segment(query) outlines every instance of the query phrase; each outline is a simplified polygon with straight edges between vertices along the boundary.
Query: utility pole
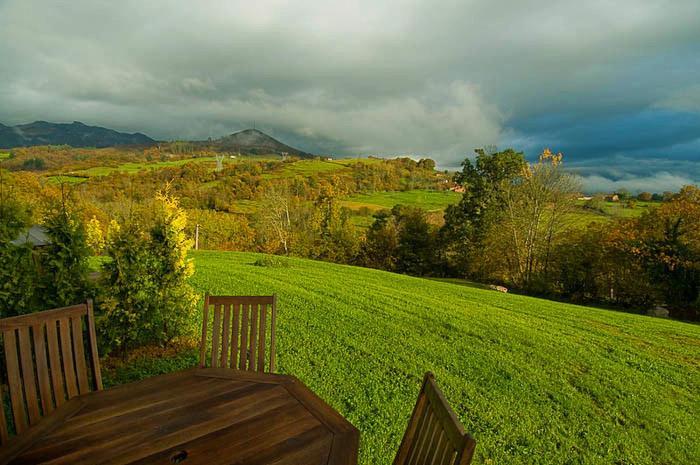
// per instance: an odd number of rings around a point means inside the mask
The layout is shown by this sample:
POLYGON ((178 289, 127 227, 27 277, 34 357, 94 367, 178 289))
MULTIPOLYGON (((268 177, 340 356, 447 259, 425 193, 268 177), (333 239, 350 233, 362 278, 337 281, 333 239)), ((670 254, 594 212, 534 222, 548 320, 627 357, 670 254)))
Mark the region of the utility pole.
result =
POLYGON ((199 248, 199 228, 200 226, 197 222, 195 232, 195 250, 198 250, 199 248))

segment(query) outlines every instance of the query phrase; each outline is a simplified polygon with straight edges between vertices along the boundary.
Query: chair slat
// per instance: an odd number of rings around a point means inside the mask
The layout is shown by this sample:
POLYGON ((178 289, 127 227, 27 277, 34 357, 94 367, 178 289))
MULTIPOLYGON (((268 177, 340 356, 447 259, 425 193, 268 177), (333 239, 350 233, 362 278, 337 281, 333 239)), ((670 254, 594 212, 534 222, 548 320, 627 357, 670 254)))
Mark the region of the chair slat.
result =
POLYGON ((66 400, 66 396, 62 371, 60 355, 60 350, 58 342, 57 327, 57 322, 55 321, 48 321, 46 325, 48 349, 49 354, 50 370, 55 401, 57 407, 63 404, 66 400))
POLYGON ((40 393, 42 410, 44 415, 51 413, 54 409, 51 388, 51 383, 46 351, 45 336, 45 322, 41 322, 32 326, 37 373, 40 393))
POLYGON ((256 365, 257 341, 258 326, 259 312, 259 305, 254 303, 251 307, 251 313, 250 336, 249 346, 248 350, 249 354, 249 364, 248 369, 252 371, 256 370, 255 363, 256 365))
POLYGON ((240 351, 239 370, 247 370, 247 351, 248 337, 249 325, 248 321, 249 309, 249 305, 241 304, 242 318, 240 340, 240 351))
POLYGON ((75 357, 76 370, 78 383, 79 393, 82 394, 89 392, 89 388, 85 355, 84 344, 82 333, 82 317, 71 317, 72 332, 73 336, 72 340, 73 344, 73 350, 75 357))
POLYGON ((36 378, 34 372, 33 356, 32 352, 29 327, 25 326, 18 329, 18 334, 23 385, 24 385, 25 397, 30 425, 35 424, 40 418, 39 400, 37 395, 36 378))
POLYGON ((76 374, 74 364, 71 343, 71 332, 69 320, 68 318, 61 318, 59 321, 59 330, 61 353, 68 397, 69 399, 79 395, 77 384, 76 374))
POLYGON ((436 416, 432 430, 430 434, 430 438, 426 444, 425 455, 425 463, 433 463, 433 460, 440 444, 440 440, 443 434, 445 434, 438 421, 436 416))
POLYGON ((412 464, 417 463, 417 458, 420 454, 420 447, 423 441, 424 441, 424 437, 427 432, 427 426, 430 420, 430 413, 429 409, 424 408, 420 414, 420 420, 416 429, 414 438, 413 442, 410 446, 410 454, 407 463, 412 464))
POLYGON ((97 340, 95 326, 95 321, 93 309, 93 303, 91 299, 88 299, 87 304, 87 314, 86 318, 91 356, 91 369, 94 382, 97 390, 103 390, 103 386, 101 374, 101 370, 97 345, 97 340))
POLYGON ((205 357, 206 359, 206 351, 207 329, 208 325, 209 303, 209 296, 210 295, 206 294, 204 299, 203 316, 202 330, 201 339, 202 343, 200 345, 200 368, 204 368, 206 365, 205 357))
POLYGON ((25 414, 25 408, 24 397, 22 387, 22 379, 20 373, 16 338, 14 329, 3 332, 7 371, 8 371, 8 383, 10 391, 10 396, 13 414, 15 429, 17 433, 23 432, 27 427, 27 420, 25 414))
POLYGON ((270 335, 270 363, 269 372, 275 372, 276 354, 276 310, 277 296, 273 295, 271 306, 271 312, 270 335))
POLYGON ((4 444, 8 442, 9 436, 6 418, 5 409, 4 394, 4 390, 2 386, 0 386, 0 444, 4 444))
POLYGON ((211 336, 212 352, 209 362, 212 367, 229 367, 233 369, 262 372, 267 371, 266 360, 269 344, 269 372, 275 371, 275 320, 276 296, 214 296, 206 295, 202 329, 202 340, 200 348, 200 365, 204 364, 202 354, 206 354, 207 334, 209 327, 206 322, 210 311, 209 306, 214 306, 214 323, 211 336), (268 306, 272 310, 268 318, 268 306))
POLYGON ((259 332, 258 351, 257 372, 265 372, 265 357, 266 331, 267 309, 267 305, 263 304, 260 307, 260 311, 259 332))
POLYGON ((426 373, 417 401, 403 439, 394 461, 394 465, 467 465, 471 462, 476 442, 466 433, 435 382, 431 373, 426 373))
POLYGON ((232 336, 231 341, 230 356, 230 360, 229 364, 230 368, 236 368, 238 360, 239 343, 240 321, 240 309, 241 305, 238 303, 231 304, 233 313, 232 336))
MULTIPOLYGON (((0 319, 0 329, 3 333, 11 408, 16 432, 22 434, 30 425, 39 424, 42 417, 51 413, 69 398, 89 392, 90 384, 86 354, 90 351, 92 378, 97 389, 102 389, 102 383, 96 341, 91 300, 83 304, 8 318, 0 319), (83 315, 86 319, 88 339, 87 345, 83 335, 83 315)), ((0 440, 7 441, 10 429, 5 421, 7 417, 3 409, 0 413, 0 440)))
POLYGON ((212 336, 211 367, 218 367, 218 357, 217 355, 219 350, 220 336, 221 325, 220 316, 220 304, 216 304, 214 307, 214 311, 212 334, 212 336))
POLYGON ((220 367, 227 367, 227 362, 229 354, 230 332, 231 304, 223 304, 223 321, 222 342, 222 346, 220 358, 220 367))

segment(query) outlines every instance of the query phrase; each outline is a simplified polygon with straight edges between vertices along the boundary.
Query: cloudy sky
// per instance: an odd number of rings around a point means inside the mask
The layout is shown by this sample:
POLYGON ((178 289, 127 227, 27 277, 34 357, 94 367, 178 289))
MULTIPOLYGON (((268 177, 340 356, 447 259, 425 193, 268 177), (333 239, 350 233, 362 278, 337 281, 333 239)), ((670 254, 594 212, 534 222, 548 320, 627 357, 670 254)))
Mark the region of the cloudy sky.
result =
POLYGON ((0 122, 8 125, 40 120, 68 122, 76 120, 131 132, 139 131, 159 139, 219 137, 253 124, 288 143, 316 153, 380 155, 413 154, 433 157, 444 167, 454 167, 476 147, 493 144, 501 148, 512 146, 533 157, 545 147, 564 152, 568 165, 580 171, 589 189, 665 190, 700 181, 700 0, 512 0, 296 1, 258 0, 254 1, 0 0, 0 122))

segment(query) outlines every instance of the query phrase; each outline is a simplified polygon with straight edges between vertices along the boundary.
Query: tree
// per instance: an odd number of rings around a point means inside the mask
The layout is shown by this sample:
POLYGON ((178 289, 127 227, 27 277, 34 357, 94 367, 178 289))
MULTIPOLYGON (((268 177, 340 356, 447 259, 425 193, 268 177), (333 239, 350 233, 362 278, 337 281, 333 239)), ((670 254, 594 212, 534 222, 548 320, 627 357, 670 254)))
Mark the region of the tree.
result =
POLYGON ((45 159, 36 157, 38 158, 30 158, 25 160, 22 164, 22 168, 26 170, 37 171, 45 170, 46 164, 45 159))
POLYGON ((321 193, 314 203, 315 208, 312 217, 311 234, 314 239, 312 257, 340 263, 351 263, 357 256, 359 241, 354 227, 351 223, 347 209, 341 208, 335 195, 335 187, 326 184, 322 189, 321 193))
POLYGON ((29 225, 30 213, 28 209, 18 201, 7 186, 5 173, 0 169, 0 317, 7 317, 30 312, 36 310, 37 304, 36 299, 38 282, 36 265, 33 259, 32 249, 29 244, 16 245, 11 242, 29 225))
POLYGON ((653 196, 652 195, 650 192, 640 192, 637 196, 637 200, 641 201, 646 202, 652 201, 653 196))
POLYGON ((177 337, 193 334, 197 296, 188 281, 193 272, 193 263, 186 257, 193 244, 185 232, 187 218, 177 199, 166 190, 158 193, 152 207, 150 228, 141 221, 149 216, 140 211, 119 223, 113 220, 108 229, 105 252, 111 259, 103 265, 104 274, 100 307, 103 312, 99 326, 106 345, 120 353, 137 346, 149 344, 166 345, 177 337))
POLYGON ((187 215, 179 204, 179 200, 170 194, 168 188, 156 193, 155 204, 156 211, 154 224, 150 232, 150 246, 155 262, 154 278, 158 284, 158 292, 156 296, 156 314, 159 321, 154 322, 154 329, 160 327, 161 332, 156 333, 156 341, 168 343, 177 337, 187 333, 192 329, 194 313, 198 296, 188 281, 194 271, 194 264, 187 256, 193 245, 193 241, 186 235, 187 215))
MULTIPOLYGON (((544 291, 552 253, 553 245, 565 231, 567 219, 575 204, 575 194, 580 188, 574 176, 562 169, 562 154, 555 154, 546 148, 535 163, 524 168, 522 177, 516 183, 509 180, 501 181, 497 186, 497 196, 502 207, 488 231, 486 242, 487 246, 481 249, 481 255, 492 270, 501 270, 497 278, 506 280, 516 286, 532 290, 544 291)), ((494 272, 484 269, 481 273, 488 274, 494 272)))
POLYGON ((436 273, 436 242, 435 233, 427 220, 426 212, 420 208, 397 205, 392 210, 392 214, 396 219, 399 232, 397 254, 397 271, 413 275, 424 275, 436 273))
POLYGON ((48 245, 44 247, 40 254, 42 281, 43 308, 61 307, 75 304, 85 300, 91 293, 91 287, 88 278, 89 269, 88 260, 90 253, 86 240, 86 233, 85 226, 80 215, 73 207, 69 207, 68 203, 75 205, 75 200, 65 195, 61 202, 55 203, 48 209, 42 223, 50 240, 48 245))
POLYGON ((391 271, 395 271, 398 259, 399 234, 394 217, 390 210, 382 210, 374 215, 374 221, 367 231, 365 239, 362 245, 361 261, 364 266, 391 271))
POLYGON ((694 186, 685 186, 673 199, 654 209, 648 211, 636 222, 638 230, 635 240, 630 244, 635 253, 644 261, 651 280, 660 291, 663 302, 671 307, 671 311, 677 315, 695 319, 700 317, 700 189, 694 186))
POLYGON ((286 256, 290 253, 290 242, 292 235, 292 224, 290 210, 290 198, 288 190, 285 185, 282 189, 274 186, 270 186, 264 193, 260 213, 259 229, 272 232, 275 244, 274 250, 280 248, 286 256))
POLYGON ((463 170, 455 176, 454 181, 466 189, 459 203, 448 207, 444 215, 445 223, 440 233, 443 250, 449 265, 462 275, 467 275, 474 272, 472 260, 474 253, 478 252, 491 223, 502 208, 502 200, 498 194, 499 187, 516 182, 522 175, 526 165, 523 153, 510 149, 500 152, 488 152, 483 149, 477 149, 475 163, 466 158, 462 164, 463 170))

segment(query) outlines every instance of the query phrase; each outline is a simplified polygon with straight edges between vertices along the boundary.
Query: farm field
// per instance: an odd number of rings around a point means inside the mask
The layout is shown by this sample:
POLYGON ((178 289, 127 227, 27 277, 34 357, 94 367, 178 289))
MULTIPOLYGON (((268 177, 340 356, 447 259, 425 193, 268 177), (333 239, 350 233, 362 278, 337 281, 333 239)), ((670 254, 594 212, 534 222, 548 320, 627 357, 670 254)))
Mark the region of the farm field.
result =
POLYGON ((621 219, 634 218, 640 217, 646 211, 660 204, 657 202, 646 202, 636 201, 634 207, 627 207, 624 202, 611 202, 607 201, 601 202, 601 210, 593 210, 584 208, 585 201, 578 201, 576 210, 570 215, 572 224, 578 227, 584 227, 593 222, 608 222, 621 219))
POLYGON ((10 153, 4 152, 0 152, 0 160, 4 160, 9 158, 10 157, 10 153))
POLYGON ((275 172, 263 174, 263 177, 268 179, 291 178, 298 176, 306 177, 315 174, 320 174, 338 171, 344 171, 348 170, 347 165, 331 161, 322 160, 316 159, 305 159, 285 164, 281 170, 275 172))
POLYGON ((700 408, 700 326, 644 316, 571 305, 379 271, 294 258, 282 259, 287 267, 262 267, 252 265, 262 254, 203 251, 193 253, 197 270, 192 281, 201 294, 279 294, 278 341, 279 370, 299 377, 361 430, 361 464, 391 464, 414 403, 424 371, 431 370, 463 423, 478 441, 475 463, 484 464, 689 464, 700 456, 698 412, 700 408))
MULTIPOLYGON (((156 170, 171 167, 176 167, 185 165, 189 163, 204 163, 210 165, 212 170, 216 167, 216 161, 215 157, 197 157, 183 159, 162 161, 142 162, 130 162, 124 163, 114 166, 98 166, 80 170, 74 170, 64 174, 56 175, 52 175, 47 178, 54 182, 61 182, 78 183, 83 182, 92 177, 106 176, 112 173, 117 172, 130 174, 150 170, 156 170)), ((253 159, 258 161, 265 160, 278 160, 280 157, 270 156, 240 156, 235 159, 225 158, 223 162, 227 164, 247 159, 253 159)))
POLYGON ((351 196, 341 202, 342 205, 353 210, 358 210, 359 208, 366 207, 372 210, 389 209, 398 204, 420 207, 428 211, 441 211, 451 204, 458 203, 462 194, 450 191, 414 190, 409 191, 383 192, 378 192, 370 194, 359 194, 351 196))

